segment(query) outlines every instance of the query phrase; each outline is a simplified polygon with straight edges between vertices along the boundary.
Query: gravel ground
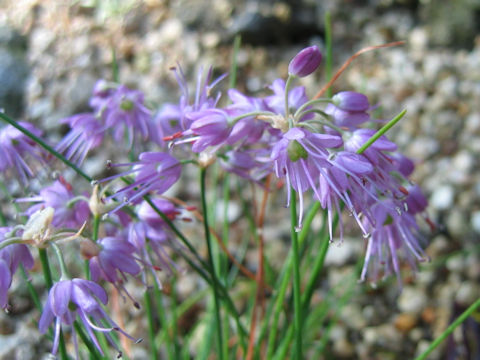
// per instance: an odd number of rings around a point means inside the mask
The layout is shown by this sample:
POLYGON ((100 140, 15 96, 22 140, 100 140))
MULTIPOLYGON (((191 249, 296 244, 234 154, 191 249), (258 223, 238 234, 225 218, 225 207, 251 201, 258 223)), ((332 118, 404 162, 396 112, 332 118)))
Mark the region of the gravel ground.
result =
MULTIPOLYGON (((153 105, 176 100, 177 86, 169 68, 179 62, 190 76, 201 66, 214 65, 218 74, 227 72, 234 34, 242 34, 244 44, 239 54, 239 88, 254 93, 286 70, 288 62, 297 51, 308 44, 323 45, 323 12, 329 8, 333 21, 335 68, 361 47, 406 39, 404 46, 367 53, 356 60, 333 87, 337 90, 359 90, 380 104, 387 118, 407 108, 407 116, 389 134, 417 164, 413 180, 422 186, 430 200, 429 215, 438 226, 434 233, 426 233, 429 243, 427 250, 433 261, 422 267, 416 278, 407 278, 401 295, 393 284, 375 289, 355 286, 353 297, 341 312, 340 321, 331 329, 329 346, 335 359, 408 359, 419 353, 462 311, 480 295, 480 160, 480 38, 478 1, 461 1, 445 4, 440 1, 308 1, 298 2, 203 0, 155 1, 103 1, 95 8, 88 5, 89 1, 64 2, 49 0, 3 0, 0 24, 7 26, 1 35, 0 65, 13 63, 26 69, 10 75, 19 77, 12 83, 25 86, 12 92, 23 106, 12 108, 11 113, 39 124, 53 143, 63 135, 58 119, 86 109, 94 82, 100 77, 111 78, 112 45, 118 59, 120 81, 144 91, 153 105), (14 28, 21 36, 8 34, 14 28)), ((40 340, 32 322, 38 315, 27 299, 26 290, 19 285, 13 290, 14 312, 0 315, 0 359, 39 359, 38 354, 48 352, 48 346, 40 340)), ((317 301, 322 301, 325 288, 336 286, 352 271, 361 248, 353 237, 328 253, 325 281, 319 285, 317 301)), ((430 359, 478 359, 479 324, 472 319, 432 355, 430 359)), ((101 175, 111 154, 98 153, 85 164, 86 171, 94 177, 101 175)), ((304 79, 304 84, 314 93, 324 82, 322 74, 304 79)), ((266 254, 282 254, 287 250, 269 242, 266 254)), ((193 288, 187 275, 179 289, 187 295, 193 288)), ((284 231, 273 222, 267 229, 273 236, 284 231)), ((0 96, 5 108, 13 101, 4 99, 0 96)), ((246 263, 255 268, 254 257, 246 263)), ((137 359, 146 355, 140 348, 137 359)))

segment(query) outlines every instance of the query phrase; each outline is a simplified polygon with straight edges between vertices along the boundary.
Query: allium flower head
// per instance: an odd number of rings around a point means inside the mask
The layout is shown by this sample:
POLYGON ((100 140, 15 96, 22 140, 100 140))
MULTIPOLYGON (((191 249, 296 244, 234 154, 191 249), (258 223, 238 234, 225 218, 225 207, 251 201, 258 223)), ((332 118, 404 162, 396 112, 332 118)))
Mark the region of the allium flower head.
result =
MULTIPOLYGON (((113 346, 118 350, 117 346, 111 337, 108 333, 114 330, 119 332, 133 340, 133 338, 124 332, 108 315, 103 309, 101 304, 106 305, 108 300, 107 294, 103 288, 95 282, 76 278, 72 280, 62 280, 54 284, 49 292, 47 301, 39 322, 39 329, 41 333, 45 333, 52 322, 55 320, 55 332, 52 353, 55 355, 58 349, 61 324, 72 325, 75 320, 78 316, 93 343, 103 356, 103 351, 93 331, 91 330, 102 332, 113 346), (103 322, 107 323, 112 327, 108 328, 103 328, 103 322)), ((76 358, 79 359, 78 348, 75 329, 72 328, 76 353, 76 358)))
POLYGON ((157 143, 162 143, 152 118, 152 113, 144 104, 144 97, 143 93, 137 90, 132 90, 121 84, 109 97, 101 114, 104 119, 106 127, 113 130, 113 135, 116 141, 120 142, 124 141, 124 135, 126 131, 131 144, 135 139, 140 140, 144 140, 149 139, 157 143))
POLYGON ((320 64, 322 59, 322 55, 318 47, 315 45, 306 48, 302 50, 293 58, 289 64, 288 71, 289 75, 292 75, 300 77, 304 77, 311 74, 317 69, 320 64))

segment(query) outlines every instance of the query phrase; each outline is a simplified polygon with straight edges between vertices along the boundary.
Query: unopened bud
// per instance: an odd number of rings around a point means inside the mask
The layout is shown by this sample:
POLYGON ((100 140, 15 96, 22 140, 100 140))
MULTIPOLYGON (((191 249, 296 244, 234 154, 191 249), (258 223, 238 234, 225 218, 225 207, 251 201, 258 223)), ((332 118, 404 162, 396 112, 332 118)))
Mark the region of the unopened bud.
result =
POLYGON ((315 45, 306 48, 300 51, 291 61, 288 68, 289 75, 292 75, 300 77, 304 77, 314 72, 318 67, 322 59, 322 55, 318 47, 315 45))

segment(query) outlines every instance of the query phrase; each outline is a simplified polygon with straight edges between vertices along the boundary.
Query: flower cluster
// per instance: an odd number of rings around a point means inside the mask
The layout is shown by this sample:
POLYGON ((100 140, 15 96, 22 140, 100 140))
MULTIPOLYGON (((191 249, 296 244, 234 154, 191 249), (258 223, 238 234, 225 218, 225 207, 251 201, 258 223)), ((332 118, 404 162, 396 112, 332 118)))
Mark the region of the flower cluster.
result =
MULTIPOLYGON (((326 210, 330 242, 336 238, 334 224, 338 218, 338 241, 343 241, 344 231, 342 211, 350 213, 365 237, 366 259, 360 278, 376 280, 391 273, 400 277, 401 264, 404 260, 412 267, 426 258, 421 242, 422 238, 416 217, 425 214, 427 203, 420 189, 408 180, 414 168, 413 162, 398 151, 397 145, 382 134, 366 147, 376 132, 367 126, 372 120, 372 107, 366 95, 352 91, 342 91, 329 98, 308 98, 305 87, 292 85, 296 79, 313 74, 323 59, 317 46, 301 50, 288 65, 288 79, 276 79, 268 86, 269 92, 263 96, 252 97, 235 89, 228 89, 228 104, 220 105, 221 94, 212 91, 225 76, 212 80, 212 68, 205 75, 200 69, 194 94, 190 94, 186 79, 180 67, 173 69, 182 93, 177 104, 164 104, 156 114, 145 106, 143 92, 101 80, 97 82, 90 100, 91 111, 61 120, 71 128, 55 149, 76 164, 82 164, 90 151, 100 146, 109 133, 117 144, 124 144, 130 155, 138 153, 138 160, 125 163, 108 163, 109 170, 117 172, 96 182, 91 193, 77 194, 62 176, 33 196, 17 199, 17 203, 32 203, 24 214, 30 218, 23 230, 0 228, 0 305, 6 308, 8 291, 14 273, 20 264, 28 269, 34 265, 26 243, 45 250, 50 244, 55 249, 60 267, 60 279, 51 287, 39 325, 43 333, 55 321, 54 355, 59 347, 61 324, 72 325, 78 319, 99 351, 103 352, 93 330, 101 332, 116 347, 109 333, 116 330, 130 338, 105 312, 103 305, 107 304, 107 294, 101 285, 109 282, 138 308, 138 303, 124 285, 130 279, 137 279, 146 286, 151 276, 160 288, 159 270, 170 272, 177 267, 168 248, 176 248, 175 235, 169 229, 171 221, 182 219, 183 210, 161 196, 179 181, 183 164, 195 163, 204 168, 217 159, 225 171, 262 185, 269 174, 275 175, 286 190, 286 206, 298 200, 299 207, 296 230, 300 231, 303 225, 305 203, 309 196, 326 210), (80 240, 80 253, 88 264, 89 280, 69 277, 56 240, 80 240), (137 152, 139 144, 154 144, 156 151, 137 152), (113 191, 113 181, 122 183, 113 191), (116 170, 123 167, 128 168, 123 173, 116 170)), ((8 126, 0 131, 0 173, 15 168, 24 181, 33 174, 23 158, 26 153, 40 160, 41 154, 35 144, 19 131, 8 126)), ((39 131, 29 124, 22 125, 39 136, 39 131)))

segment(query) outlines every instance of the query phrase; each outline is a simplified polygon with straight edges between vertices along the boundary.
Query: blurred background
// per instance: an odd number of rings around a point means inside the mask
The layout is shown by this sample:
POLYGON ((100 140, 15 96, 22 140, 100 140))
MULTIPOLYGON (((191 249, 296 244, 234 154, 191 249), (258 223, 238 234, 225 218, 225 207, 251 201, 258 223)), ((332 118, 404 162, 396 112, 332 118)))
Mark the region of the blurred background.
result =
MULTIPOLYGON (((480 0, 344 0, 340 1, 192 0, 163 1, 95 0, 62 1, 48 0, 0 0, 0 108, 16 119, 34 122, 44 129, 49 140, 55 143, 63 134, 59 119, 88 109, 88 101, 95 82, 98 78, 112 79, 112 51, 116 54, 121 82, 144 91, 151 106, 156 108, 166 101, 177 102, 179 91, 170 67, 180 64, 193 84, 198 68, 214 66, 217 76, 229 71, 234 36, 241 35, 242 46, 238 55, 239 89, 252 94, 262 93, 266 85, 276 78, 285 76, 289 60, 303 47, 315 44, 324 47, 324 17, 327 10, 332 17, 334 70, 354 53, 364 47, 400 40, 407 41, 403 46, 369 52, 356 59, 334 85, 334 91, 351 90, 364 92, 380 108, 382 118, 391 118, 405 108, 408 114, 389 134, 418 165, 412 180, 420 184, 429 198, 429 216, 437 225, 435 231, 425 233, 432 262, 422 266, 416 277, 407 278, 401 295, 393 283, 375 289, 358 285, 330 331, 325 359, 408 359, 424 350, 431 340, 480 295, 480 0)), ((26 304, 14 314, 0 316, 0 359, 36 359, 36 348, 44 349, 30 321, 26 326, 16 319, 27 318, 35 311, 26 304)), ((468 320, 432 355, 430 359, 480 359, 480 318, 478 314, 468 320)), ((319 286, 318 301, 322 301, 322 289, 336 287, 342 275, 351 271, 363 248, 358 239, 347 239, 341 247, 333 246, 327 258, 328 270, 319 286)), ((109 154, 99 152, 85 164, 85 170, 95 178, 104 170, 109 154)), ((324 72, 301 80, 312 97, 325 83, 324 72)), ((267 251, 278 253, 278 243, 269 243, 267 251)))

